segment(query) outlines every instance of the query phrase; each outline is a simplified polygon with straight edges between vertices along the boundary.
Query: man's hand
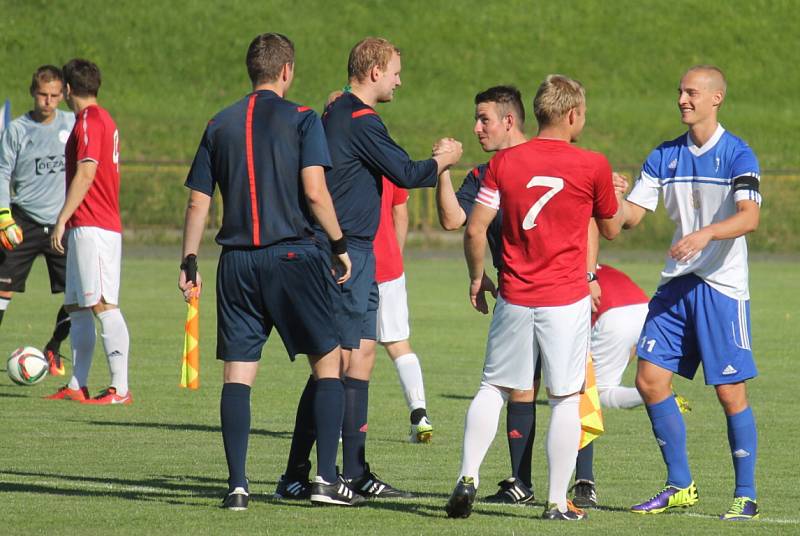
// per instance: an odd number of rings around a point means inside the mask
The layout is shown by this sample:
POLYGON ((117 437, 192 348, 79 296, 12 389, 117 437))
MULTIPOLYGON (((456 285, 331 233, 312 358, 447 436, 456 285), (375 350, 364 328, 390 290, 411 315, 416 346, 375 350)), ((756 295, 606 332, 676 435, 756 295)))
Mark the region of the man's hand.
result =
POLYGON ((350 278, 352 265, 348 255, 346 252, 338 255, 332 254, 331 258, 332 264, 332 275, 340 285, 347 281, 350 278))
POLYGON ((180 270, 178 285, 179 289, 182 293, 186 302, 189 302, 192 297, 200 297, 202 286, 202 279, 200 273, 196 271, 195 278, 195 282, 189 281, 187 279, 186 270, 180 270))
POLYGON ((23 233, 21 228, 16 223, 11 214, 10 208, 2 208, 0 211, 0 242, 4 248, 9 250, 13 249, 22 243, 23 239, 23 233))
POLYGON ((589 286, 591 298, 591 307, 592 313, 596 313, 599 309, 601 298, 602 293, 601 288, 597 280, 589 282, 589 286))
POLYGON ((449 167, 457 163, 461 158, 463 151, 462 144, 453 138, 442 138, 435 143, 432 150, 432 156, 439 164, 440 168, 440 172, 449 167))
POLYGON ((685 236, 669 249, 669 255, 675 260, 679 262, 688 262, 705 248, 712 239, 712 232, 706 228, 695 231, 685 236))
POLYGON ((616 195, 623 195, 627 192, 629 185, 627 178, 625 175, 616 172, 612 172, 612 181, 615 191, 616 195))
POLYGON ((474 308, 483 314, 488 314, 489 308, 485 293, 490 292, 495 299, 497 296, 497 290, 495 285, 491 279, 484 273, 480 279, 472 280, 470 286, 470 300, 474 308))
POLYGON ((51 247, 54 250, 63 255, 65 252, 63 245, 63 241, 65 230, 65 224, 59 220, 54 227, 50 235, 51 247))

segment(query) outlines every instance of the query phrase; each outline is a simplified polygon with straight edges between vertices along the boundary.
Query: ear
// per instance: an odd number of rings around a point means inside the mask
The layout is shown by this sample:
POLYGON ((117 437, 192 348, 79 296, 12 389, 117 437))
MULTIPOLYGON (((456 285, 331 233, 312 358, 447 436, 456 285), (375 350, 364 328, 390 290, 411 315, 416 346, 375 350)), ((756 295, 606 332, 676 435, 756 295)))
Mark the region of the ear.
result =
POLYGON ((372 82, 376 82, 382 76, 383 72, 377 65, 374 65, 370 70, 370 79, 372 82))
POLYGON ((575 124, 577 117, 577 108, 571 108, 567 113, 567 117, 569 125, 571 125, 575 124))
POLYGON ((712 101, 713 105, 719 107, 721 104, 724 98, 723 92, 720 90, 716 90, 712 95, 712 101))
POLYGON ((283 67, 281 73, 281 78, 284 82, 288 81, 291 77, 293 69, 293 64, 291 63, 286 63, 283 67))
POLYGON ((509 131, 514 127, 515 123, 515 119, 512 113, 507 113, 504 118, 506 123, 506 130, 509 131))

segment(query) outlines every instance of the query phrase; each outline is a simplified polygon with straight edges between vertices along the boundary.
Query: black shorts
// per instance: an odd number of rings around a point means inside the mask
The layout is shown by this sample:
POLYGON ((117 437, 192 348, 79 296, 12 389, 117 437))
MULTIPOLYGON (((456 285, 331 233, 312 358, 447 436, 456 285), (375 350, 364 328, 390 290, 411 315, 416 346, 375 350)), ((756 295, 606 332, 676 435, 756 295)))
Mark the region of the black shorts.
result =
POLYGON ((44 226, 33 220, 23 211, 12 205, 12 216, 23 233, 23 242, 11 251, 0 247, 0 291, 24 292, 27 279, 36 256, 44 255, 50 279, 51 293, 63 293, 65 288, 66 257, 51 248, 50 235, 53 226, 44 226))
POLYGON ((321 250, 312 240, 279 244, 257 249, 224 249, 220 256, 217 275, 217 358, 226 361, 259 361, 262 349, 274 326, 277 330, 292 361, 297 354, 325 355, 339 344, 326 279, 332 279, 332 275, 326 270, 321 250))

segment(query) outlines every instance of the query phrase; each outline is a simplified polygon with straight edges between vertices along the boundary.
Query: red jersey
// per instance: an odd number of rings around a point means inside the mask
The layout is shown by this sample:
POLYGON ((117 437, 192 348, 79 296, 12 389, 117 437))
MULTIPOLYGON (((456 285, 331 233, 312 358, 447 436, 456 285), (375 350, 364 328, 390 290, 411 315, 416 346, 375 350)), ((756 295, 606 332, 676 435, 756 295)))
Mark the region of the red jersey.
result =
POLYGON ((374 240, 373 245, 376 263, 376 282, 381 283, 399 278, 403 273, 403 264, 402 255, 395 231, 392 208, 407 202, 409 196, 408 191, 395 185, 390 181, 383 177, 381 201, 381 208, 379 224, 374 240))
POLYGON ((589 294, 586 272, 587 243, 589 219, 593 216, 604 219, 613 217, 618 208, 611 177, 611 167, 603 155, 573 146, 562 140, 535 138, 527 142, 498 152, 491 160, 476 202, 503 211, 502 234, 503 266, 500 272, 500 293, 508 303, 525 306, 558 306, 574 303, 589 294))
POLYGON ((93 226, 117 232, 122 231, 119 207, 119 188, 120 184, 119 165, 119 134, 115 123, 107 111, 97 105, 91 105, 76 115, 76 121, 65 148, 66 170, 66 185, 68 189, 75 175, 78 162, 89 160, 97 163, 97 169, 92 183, 84 198, 67 223, 66 227, 93 226))
POLYGON ((596 272, 598 281, 602 292, 599 307, 597 313, 592 313, 592 326, 600 316, 610 309, 649 302, 649 299, 645 292, 624 273, 614 268, 607 265, 599 265, 596 272))

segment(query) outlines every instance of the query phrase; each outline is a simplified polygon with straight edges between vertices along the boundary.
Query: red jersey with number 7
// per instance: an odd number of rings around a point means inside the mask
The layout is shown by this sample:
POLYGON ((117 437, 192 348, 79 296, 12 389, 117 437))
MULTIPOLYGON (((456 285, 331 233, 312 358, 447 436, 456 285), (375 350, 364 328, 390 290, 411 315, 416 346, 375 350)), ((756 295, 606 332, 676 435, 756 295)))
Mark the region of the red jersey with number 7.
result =
POLYGON ((503 211, 502 241, 503 263, 500 273, 500 294, 508 303, 532 307, 569 305, 589 295, 586 271, 588 228, 590 217, 605 219, 612 218, 619 207, 614 192, 610 165, 602 154, 578 148, 562 140, 535 138, 528 142, 500 151, 491 160, 476 202, 503 211))
POLYGON ((88 226, 97 227, 116 232, 122 231, 119 207, 119 189, 120 185, 119 162, 119 134, 115 123, 107 111, 97 105, 90 105, 76 115, 76 121, 65 148, 67 191, 75 176, 78 162, 91 161, 98 165, 91 185, 83 200, 67 223, 66 228, 88 226))

